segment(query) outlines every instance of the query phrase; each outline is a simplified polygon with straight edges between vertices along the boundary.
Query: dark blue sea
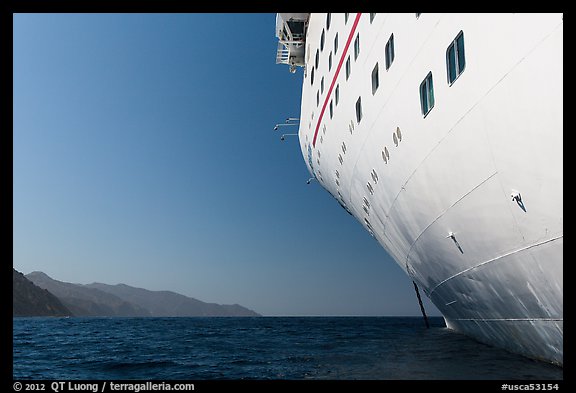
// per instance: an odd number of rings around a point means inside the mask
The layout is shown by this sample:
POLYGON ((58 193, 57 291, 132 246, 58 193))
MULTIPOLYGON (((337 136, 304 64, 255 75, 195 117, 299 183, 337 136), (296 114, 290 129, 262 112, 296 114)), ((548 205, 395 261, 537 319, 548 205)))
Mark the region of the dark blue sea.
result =
POLYGON ((563 368, 533 360, 482 344, 446 328, 441 317, 430 318, 431 327, 427 330, 421 317, 271 317, 149 318, 38 318, 13 318, 13 379, 56 380, 471 380, 563 380, 563 368))

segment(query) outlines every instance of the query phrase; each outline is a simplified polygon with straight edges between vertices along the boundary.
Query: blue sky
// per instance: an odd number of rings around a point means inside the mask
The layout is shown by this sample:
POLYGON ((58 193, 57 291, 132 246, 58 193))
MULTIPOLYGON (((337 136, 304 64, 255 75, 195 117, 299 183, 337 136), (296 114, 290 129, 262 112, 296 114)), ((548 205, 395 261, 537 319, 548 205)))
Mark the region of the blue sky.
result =
MULTIPOLYGON (((286 65, 276 65, 275 14, 14 14, 13 61, 13 267, 22 272, 42 271, 58 280, 79 283, 123 283, 152 290, 172 290, 203 301, 227 304, 237 303, 266 315, 421 315, 411 281, 376 242, 316 181, 307 186, 308 173, 295 136, 280 142, 280 132, 296 132, 296 126, 273 131, 274 125, 300 113, 302 70, 292 75, 286 65)), ((423 294, 428 315, 440 314, 423 294)))

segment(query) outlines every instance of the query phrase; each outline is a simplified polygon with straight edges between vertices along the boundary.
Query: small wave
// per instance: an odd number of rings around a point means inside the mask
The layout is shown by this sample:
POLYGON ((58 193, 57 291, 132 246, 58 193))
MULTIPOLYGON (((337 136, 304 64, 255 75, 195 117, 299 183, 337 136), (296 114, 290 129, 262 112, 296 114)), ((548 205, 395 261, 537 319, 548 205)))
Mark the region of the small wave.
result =
POLYGON ((140 370, 160 367, 164 367, 175 366, 176 362, 163 360, 157 361, 152 360, 150 361, 145 361, 137 362, 133 361, 123 362, 114 361, 101 364, 100 363, 100 367, 109 370, 140 370))

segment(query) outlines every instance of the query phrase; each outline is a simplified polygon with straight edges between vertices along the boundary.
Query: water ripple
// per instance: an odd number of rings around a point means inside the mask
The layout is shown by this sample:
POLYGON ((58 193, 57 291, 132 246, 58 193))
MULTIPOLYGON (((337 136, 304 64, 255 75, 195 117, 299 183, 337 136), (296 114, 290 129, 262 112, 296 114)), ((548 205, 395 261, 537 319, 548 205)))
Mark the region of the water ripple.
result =
POLYGON ((563 378, 562 368, 529 359, 482 344, 446 328, 442 318, 432 318, 432 328, 425 329, 420 318, 394 317, 286 317, 228 318, 13 318, 13 371, 15 379, 153 379, 176 380, 241 379, 390 379, 453 379, 559 380, 563 378))

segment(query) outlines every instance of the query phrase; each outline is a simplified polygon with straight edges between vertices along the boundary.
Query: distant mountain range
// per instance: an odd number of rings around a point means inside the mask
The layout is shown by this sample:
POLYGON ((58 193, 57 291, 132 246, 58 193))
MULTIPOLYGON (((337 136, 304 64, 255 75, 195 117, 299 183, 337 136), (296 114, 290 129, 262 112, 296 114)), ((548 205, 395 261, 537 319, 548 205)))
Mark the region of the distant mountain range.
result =
POLYGON ((35 285, 30 281, 21 273, 13 269, 13 316, 71 316, 72 314, 68 308, 62 304, 60 300, 48 291, 35 285))
MULTIPOLYGON (((45 292, 45 297, 51 295, 68 310, 68 314, 61 313, 52 315, 95 316, 138 317, 187 317, 210 316, 261 316, 257 313, 238 304, 228 305, 222 305, 214 303, 208 303, 170 291, 153 291, 129 286, 125 284, 110 285, 101 283, 85 284, 75 284, 55 280, 42 272, 33 272, 24 276, 14 270, 14 276, 21 275, 17 278, 19 283, 24 279, 28 281, 39 290, 45 292)), ((34 297, 16 296, 16 281, 14 281, 14 316, 24 315, 20 312, 16 314, 18 302, 18 311, 24 308, 23 304, 30 304, 30 311, 36 310, 32 306, 36 304, 43 304, 38 296, 34 297)), ((48 315, 46 314, 33 314, 37 315, 48 315)), ((17 286, 22 287, 24 283, 17 286)), ((49 306, 41 306, 45 308, 49 306)))

